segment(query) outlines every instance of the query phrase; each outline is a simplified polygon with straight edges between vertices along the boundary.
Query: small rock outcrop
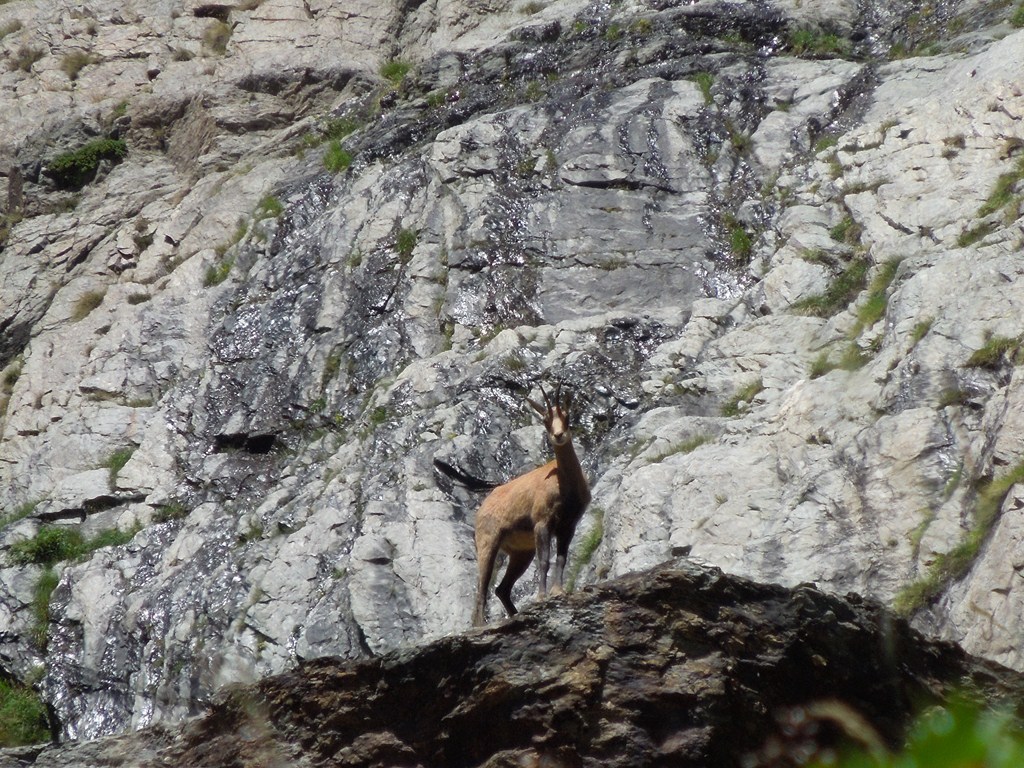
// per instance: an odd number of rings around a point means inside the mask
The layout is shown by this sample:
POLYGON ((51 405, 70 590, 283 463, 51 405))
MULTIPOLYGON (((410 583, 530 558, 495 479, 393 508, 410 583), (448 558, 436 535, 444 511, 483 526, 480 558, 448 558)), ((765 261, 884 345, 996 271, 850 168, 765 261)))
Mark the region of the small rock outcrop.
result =
POLYGON ((632 768, 647 766, 777 766, 834 748, 849 737, 838 724, 844 711, 865 719, 891 747, 898 746, 911 714, 955 691, 972 689, 994 701, 1024 695, 1024 676, 966 655, 954 645, 928 641, 877 605, 855 598, 832 597, 809 585, 791 589, 762 585, 682 561, 535 605, 495 628, 458 635, 363 662, 323 658, 253 685, 228 688, 207 713, 175 730, 159 727, 126 736, 47 750, 25 761, 36 768, 97 764, 134 768, 185 764, 191 768, 234 766, 598 766, 632 768), (814 712, 827 708, 832 716, 815 723, 814 712))

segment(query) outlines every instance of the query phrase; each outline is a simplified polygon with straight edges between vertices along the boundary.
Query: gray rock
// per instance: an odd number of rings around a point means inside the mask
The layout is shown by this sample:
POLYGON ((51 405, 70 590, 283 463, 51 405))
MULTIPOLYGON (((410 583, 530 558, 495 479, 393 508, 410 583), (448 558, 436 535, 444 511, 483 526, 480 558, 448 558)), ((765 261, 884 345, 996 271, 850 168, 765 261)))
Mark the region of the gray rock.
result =
MULTIPOLYGON (((595 496, 572 549, 580 585, 653 565, 686 551, 731 573, 791 585, 807 581, 904 605, 908 589, 971 533, 979 486, 1021 464, 1016 349, 981 366, 967 364, 991 339, 1020 337, 1019 205, 978 214, 1000 177, 1017 167, 1024 34, 974 29, 963 53, 943 28, 929 27, 948 53, 894 59, 873 69, 837 55, 793 56, 783 42, 794 25, 847 31, 875 54, 905 40, 910 7, 736 4, 650 8, 554 3, 532 15, 510 6, 282 3, 228 9, 231 34, 220 53, 213 19, 155 1, 135 12, 102 1, 79 19, 43 2, 0 5, 0 27, 17 18, 23 26, 0 41, 9 58, 37 39, 53 42, 33 66, 0 74, 5 106, 0 171, 9 182, 0 256, 0 515, 32 507, 34 517, 4 523, 0 549, 36 534, 44 520, 79 526, 86 536, 143 526, 129 542, 59 566, 44 654, 30 639, 36 564, 0 569, 0 665, 22 678, 44 664, 43 691, 65 737, 91 737, 187 716, 231 681, 250 681, 323 655, 367 656, 465 629, 474 592, 473 514, 482 497, 434 472, 437 457, 482 480, 505 481, 550 455, 526 398, 540 380, 575 390, 575 435, 595 496), (128 155, 104 162, 78 192, 58 189, 42 169, 95 137, 124 138, 128 155), (865 279, 815 315, 799 306, 865 271, 865 279), (336 139, 353 155, 347 170, 327 173, 322 159, 336 139), (385 82, 379 66, 397 57, 415 65, 398 86, 385 82), (93 58, 71 80, 62 61, 75 49, 93 58), (900 259, 889 285, 869 283, 900 259)), ((920 627, 1018 667, 1012 645, 1021 599, 1013 578, 1016 490, 1010 490, 970 570, 914 605, 920 627)), ((532 600, 528 577, 516 597, 532 600)))

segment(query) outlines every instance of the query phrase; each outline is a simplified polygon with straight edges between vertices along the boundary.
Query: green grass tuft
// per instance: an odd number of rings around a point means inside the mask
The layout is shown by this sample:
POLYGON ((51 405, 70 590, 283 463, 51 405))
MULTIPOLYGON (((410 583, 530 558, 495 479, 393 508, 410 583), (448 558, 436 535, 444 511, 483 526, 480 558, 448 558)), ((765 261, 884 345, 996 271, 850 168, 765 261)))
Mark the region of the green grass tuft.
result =
POLYGON ((324 165, 327 170, 333 173, 338 173, 345 170, 351 165, 353 158, 352 154, 342 147, 339 139, 332 139, 329 143, 323 159, 324 165))
POLYGON ((692 452, 702 445, 711 442, 714 438, 709 435, 697 435, 672 446, 650 459, 650 463, 654 464, 659 463, 672 456, 680 454, 687 454, 692 452))
POLYGON ((957 695, 941 705, 929 707, 912 724, 898 752, 892 753, 885 747, 883 739, 861 717, 844 705, 833 703, 808 706, 808 713, 844 730, 849 742, 859 746, 845 750, 838 756, 830 753, 800 764, 815 768, 830 766, 834 768, 1017 768, 1024 765, 1024 732, 1019 721, 1010 709, 993 709, 962 695, 957 695))
POLYGON ((205 48, 216 55, 222 55, 226 53, 227 47, 233 30, 231 26, 223 21, 217 20, 213 20, 206 28, 203 33, 202 41, 205 48))
POLYGON ((594 507, 591 511, 595 518, 595 525, 581 541, 578 548, 575 559, 567 576, 565 587, 566 591, 571 592, 575 590, 577 580, 584 567, 590 563, 603 538, 604 529, 603 524, 605 511, 599 507, 594 507))
POLYGON ((411 69, 411 65, 408 61, 400 59, 394 59, 386 62, 381 66, 380 71, 381 76, 396 86, 401 83, 411 69))
POLYGON ((1019 2, 1009 19, 1009 23, 1016 28, 1024 28, 1024 2, 1019 2))
POLYGON ((7 558, 12 565, 42 565, 48 567, 65 560, 76 558, 84 552, 84 542, 78 528, 50 525, 41 528, 34 538, 15 542, 9 548, 7 558))
POLYGON ((867 274, 870 266, 867 260, 862 258, 856 258, 847 267, 833 282, 824 294, 807 298, 795 303, 792 308, 799 312, 820 317, 831 317, 847 307, 865 287, 867 283, 867 274))
POLYGON ((26 73, 31 71, 33 65, 44 57, 46 53, 44 49, 32 46, 23 45, 19 47, 13 60, 13 67, 26 73))
POLYGON ((95 290, 84 293, 76 302, 71 316, 72 322, 77 322, 85 318, 95 309, 101 305, 105 297, 105 290, 95 290))
POLYGON ((713 102, 712 87, 714 83, 714 76, 708 72, 699 72, 688 78, 695 83, 702 94, 706 105, 710 105, 713 102))
POLYGON ((857 310, 857 321, 851 333, 851 337, 855 338, 866 328, 870 328, 883 317, 887 308, 888 299, 887 292, 895 277, 899 266, 899 259, 894 259, 883 263, 868 286, 868 295, 865 301, 857 310))
POLYGON ((103 466, 109 470, 110 476, 110 481, 113 486, 115 482, 118 474, 128 462, 131 458, 134 452, 134 448, 124 448, 115 451, 110 455, 103 466))
POLYGON ((276 196, 268 194, 262 198, 258 204, 255 218, 258 220, 269 218, 277 218, 282 214, 284 209, 282 204, 276 196))
POLYGON ((16 542, 9 547, 7 555, 8 562, 15 566, 39 565, 49 568, 58 563, 82 558, 103 547, 122 545, 130 541, 141 528, 136 527, 123 531, 116 528, 106 530, 87 540, 83 538, 77 527, 54 525, 44 525, 33 538, 16 542))
POLYGON ((759 378, 743 387, 729 400, 722 406, 721 411, 722 415, 730 418, 738 416, 745 412, 748 408, 754 397, 764 389, 763 381, 759 378))
POLYGON ((806 28, 801 28, 790 31, 788 45, 790 52, 797 56, 823 57, 838 56, 842 57, 849 54, 851 47, 850 41, 834 34, 806 28))
POLYGON ((38 694, 26 687, 0 680, 0 748, 7 748, 37 744, 50 741, 50 734, 45 706, 38 694))
POLYGON ((973 525, 959 544, 949 551, 936 557, 922 578, 903 589, 894 599, 893 608, 899 614, 908 616, 941 593, 948 584, 965 575, 976 559, 986 538, 998 519, 1000 509, 1009 491, 1015 484, 1024 482, 1024 461, 1006 474, 989 482, 978 491, 975 508, 973 525))
POLYGON ((973 353, 963 366, 968 367, 990 369, 997 369, 1006 362, 1010 362, 1014 364, 1019 364, 1020 360, 1021 339, 998 336, 990 336, 984 345, 973 353))
POLYGON ((395 249, 403 263, 408 263, 416 246, 418 239, 418 231, 410 229, 401 229, 396 236, 395 249))
POLYGON ((226 258, 208 267, 205 273, 203 283, 204 287, 212 287, 218 285, 226 280, 230 273, 234 263, 234 258, 226 258))
POLYGON ((95 59, 90 55, 82 51, 74 51, 64 56, 61 61, 61 69, 71 81, 77 80, 78 76, 82 69, 91 64, 95 63, 95 59))
POLYGON ((738 221, 732 220, 727 223, 729 234, 730 251, 733 257, 741 264, 748 264, 752 255, 754 246, 752 237, 738 221))
POLYGON ((1013 170, 1000 175, 993 190, 978 211, 978 216, 985 217, 1012 204, 1019 198, 1015 191, 1017 183, 1024 179, 1024 156, 1017 161, 1013 170))

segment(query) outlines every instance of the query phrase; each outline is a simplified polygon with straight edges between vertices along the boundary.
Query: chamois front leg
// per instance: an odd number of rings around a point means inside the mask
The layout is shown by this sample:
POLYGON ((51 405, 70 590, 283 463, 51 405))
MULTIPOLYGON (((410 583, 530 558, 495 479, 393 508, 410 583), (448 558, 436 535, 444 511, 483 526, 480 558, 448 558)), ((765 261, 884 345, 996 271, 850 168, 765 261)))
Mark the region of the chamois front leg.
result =
POLYGON ((538 523, 535 528, 535 543, 537 556, 538 598, 544 598, 547 593, 547 575, 550 563, 550 549, 551 537, 550 530, 547 523, 538 523))
POLYGON ((551 589, 551 595, 561 594, 563 590, 564 569, 566 564, 569 545, 571 537, 567 536, 556 536, 556 554, 555 565, 553 575, 553 583, 551 589))

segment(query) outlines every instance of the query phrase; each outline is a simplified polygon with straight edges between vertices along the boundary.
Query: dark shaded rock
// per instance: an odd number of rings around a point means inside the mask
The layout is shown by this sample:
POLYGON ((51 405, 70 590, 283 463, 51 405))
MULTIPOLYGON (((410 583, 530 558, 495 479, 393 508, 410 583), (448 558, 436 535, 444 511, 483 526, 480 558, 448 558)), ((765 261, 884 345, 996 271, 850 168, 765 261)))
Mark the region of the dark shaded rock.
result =
MULTIPOLYGON (((773 738, 781 718, 793 707, 834 699, 864 716, 889 745, 897 745, 915 709, 964 688, 1019 701, 1024 681, 1018 673, 972 658, 954 645, 928 641, 876 605, 853 595, 841 599, 805 585, 794 589, 758 584, 680 561, 530 607, 512 620, 488 630, 463 634, 359 663, 323 658, 253 685, 229 688, 206 715, 190 723, 169 743, 164 729, 139 733, 139 757, 118 764, 212 766, 277 764, 379 766, 387 765, 734 766, 773 738)), ((36 766, 66 765, 77 747, 43 752, 36 766)), ((91 760, 126 754, 124 738, 109 740, 111 753, 87 744, 91 760)), ((834 743, 842 734, 823 726, 815 735, 820 747, 834 743)))

